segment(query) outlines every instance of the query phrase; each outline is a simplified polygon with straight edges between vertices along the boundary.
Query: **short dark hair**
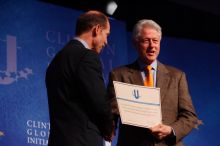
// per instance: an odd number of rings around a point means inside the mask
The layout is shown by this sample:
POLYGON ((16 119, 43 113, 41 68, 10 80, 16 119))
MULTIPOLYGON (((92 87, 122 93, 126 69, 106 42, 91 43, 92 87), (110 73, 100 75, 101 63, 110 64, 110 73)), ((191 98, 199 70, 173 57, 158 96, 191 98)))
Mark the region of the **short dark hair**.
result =
POLYGON ((89 11, 80 15, 77 20, 76 25, 76 27, 75 32, 76 36, 80 35, 85 32, 89 31, 92 27, 98 25, 98 24, 103 27, 106 27, 107 22, 109 21, 107 16, 101 12, 93 10, 92 10, 90 11, 89 11))

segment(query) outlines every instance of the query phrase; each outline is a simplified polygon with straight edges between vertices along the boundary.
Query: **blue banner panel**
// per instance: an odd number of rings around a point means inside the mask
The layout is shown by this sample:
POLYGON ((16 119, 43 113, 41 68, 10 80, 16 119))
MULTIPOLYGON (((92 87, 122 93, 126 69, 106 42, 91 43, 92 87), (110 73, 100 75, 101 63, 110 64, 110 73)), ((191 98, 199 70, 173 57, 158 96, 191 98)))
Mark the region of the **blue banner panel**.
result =
MULTIPOLYGON (((47 145, 50 127, 46 89, 45 84, 45 72, 48 65, 54 56, 68 41, 74 37, 75 24, 77 16, 82 13, 82 12, 34 0, 25 0, 21 1, 13 0, 1 1, 0 8, 1 9, 0 18, 1 25, 0 30, 0 114, 0 146, 19 146, 42 145, 47 145)), ((103 64, 105 81, 107 81, 108 72, 115 66, 127 63, 127 55, 126 28, 125 23, 112 19, 111 20, 111 34, 109 37, 109 45, 102 51, 101 58, 103 64)))

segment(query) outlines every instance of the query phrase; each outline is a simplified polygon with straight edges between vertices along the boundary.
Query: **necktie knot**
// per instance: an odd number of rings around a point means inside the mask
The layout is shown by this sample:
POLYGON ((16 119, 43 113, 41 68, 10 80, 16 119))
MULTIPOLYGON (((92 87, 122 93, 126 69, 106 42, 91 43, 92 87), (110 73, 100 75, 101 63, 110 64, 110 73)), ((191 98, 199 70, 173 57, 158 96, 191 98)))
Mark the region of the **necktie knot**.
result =
POLYGON ((151 65, 147 65, 146 68, 147 72, 151 72, 152 68, 151 65))
POLYGON ((146 80, 145 78, 144 85, 146 86, 153 87, 153 76, 151 70, 152 70, 152 66, 151 65, 147 65, 145 69, 146 69, 146 80))

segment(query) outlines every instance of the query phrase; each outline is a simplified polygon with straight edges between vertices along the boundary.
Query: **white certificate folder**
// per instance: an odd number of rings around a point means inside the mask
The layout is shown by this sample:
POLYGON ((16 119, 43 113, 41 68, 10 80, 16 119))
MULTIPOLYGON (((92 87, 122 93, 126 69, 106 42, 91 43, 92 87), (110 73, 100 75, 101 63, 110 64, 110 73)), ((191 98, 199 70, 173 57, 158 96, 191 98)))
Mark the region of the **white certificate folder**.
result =
POLYGON ((161 123, 162 117, 161 110, 160 89, 160 88, 149 87, 130 84, 120 82, 116 81, 113 81, 115 92, 120 114, 122 124, 126 124, 141 127, 149 128, 158 124, 161 123))

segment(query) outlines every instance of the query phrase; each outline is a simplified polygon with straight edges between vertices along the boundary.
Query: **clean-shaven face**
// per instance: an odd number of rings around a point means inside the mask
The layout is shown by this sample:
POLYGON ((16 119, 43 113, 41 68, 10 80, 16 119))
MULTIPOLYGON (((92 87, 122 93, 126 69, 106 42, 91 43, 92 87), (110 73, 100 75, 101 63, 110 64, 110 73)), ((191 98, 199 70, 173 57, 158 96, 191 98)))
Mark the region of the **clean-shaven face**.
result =
POLYGON ((110 33, 110 26, 109 22, 108 22, 106 27, 104 28, 105 27, 100 27, 99 31, 98 32, 97 37, 94 42, 95 51, 98 53, 100 53, 102 49, 106 46, 108 42, 107 39, 110 33))
POLYGON ((154 29, 150 27, 144 27, 140 33, 139 37, 135 41, 135 45, 138 52, 140 58, 143 62, 147 64, 151 64, 154 60, 156 60, 159 54, 160 50, 160 42, 161 40, 159 32, 158 32, 154 29))

